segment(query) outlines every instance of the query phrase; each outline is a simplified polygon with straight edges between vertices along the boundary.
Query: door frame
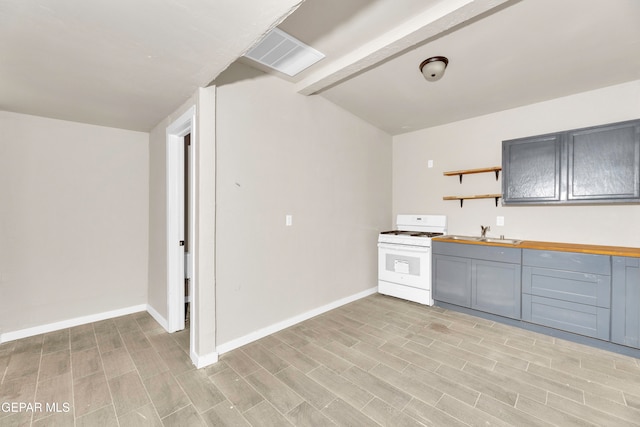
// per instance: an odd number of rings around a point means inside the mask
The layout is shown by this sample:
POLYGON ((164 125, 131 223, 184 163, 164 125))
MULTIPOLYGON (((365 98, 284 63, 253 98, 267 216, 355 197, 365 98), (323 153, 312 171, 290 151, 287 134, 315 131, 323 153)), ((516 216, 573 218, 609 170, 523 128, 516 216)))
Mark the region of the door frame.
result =
MULTIPOLYGON (((195 265, 196 260, 195 234, 194 226, 195 222, 195 147, 197 143, 196 126, 196 107, 194 105, 166 128, 166 154, 167 238, 166 242, 167 252, 167 316, 168 332, 172 333, 184 329, 185 325, 184 319, 185 313, 184 303, 185 299, 184 285, 185 279, 185 250, 179 243, 184 237, 184 220, 188 221, 189 231, 189 240, 192 244, 189 258, 191 275, 190 282, 190 304, 191 318, 195 318, 195 292, 197 277, 195 265), (191 134, 191 144, 188 150, 189 162, 188 212, 189 218, 184 218, 184 138, 187 134, 191 134)), ((191 322, 190 329, 190 349, 194 350, 195 322, 191 322)))

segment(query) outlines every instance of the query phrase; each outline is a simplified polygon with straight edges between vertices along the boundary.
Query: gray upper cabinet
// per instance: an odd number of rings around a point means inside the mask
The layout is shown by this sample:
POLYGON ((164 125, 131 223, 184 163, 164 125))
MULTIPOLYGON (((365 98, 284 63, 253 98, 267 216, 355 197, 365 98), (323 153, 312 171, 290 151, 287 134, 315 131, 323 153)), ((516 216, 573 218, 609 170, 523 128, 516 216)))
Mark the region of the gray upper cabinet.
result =
POLYGON ((502 165, 503 169, 503 205, 529 204, 580 203, 640 203, 640 120, 630 121, 539 136, 503 141, 502 165))
POLYGON ((616 200, 629 201, 640 201, 640 121, 624 123, 598 127, 568 132, 567 139, 568 165, 567 200, 572 201, 616 200))
POLYGON ((544 203, 560 201, 561 179, 562 174, 561 165, 562 141, 561 135, 555 134, 525 138, 503 142, 503 203, 544 203))

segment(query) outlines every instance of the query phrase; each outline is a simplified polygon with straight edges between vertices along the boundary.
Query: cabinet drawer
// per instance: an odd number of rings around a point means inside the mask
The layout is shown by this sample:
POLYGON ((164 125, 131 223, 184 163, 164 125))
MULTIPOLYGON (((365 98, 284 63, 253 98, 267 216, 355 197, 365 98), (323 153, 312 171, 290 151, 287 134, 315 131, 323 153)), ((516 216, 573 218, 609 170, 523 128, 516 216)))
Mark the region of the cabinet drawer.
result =
POLYGON ((515 248, 481 245, 458 243, 453 243, 432 241, 432 250, 434 254, 447 255, 468 258, 519 264, 521 261, 521 249, 515 248))
POLYGON ((610 257, 605 255, 584 254, 580 253, 551 251, 524 249, 522 255, 522 264, 526 266, 541 267, 546 268, 604 275, 609 276, 611 273, 610 257))
POLYGON ((551 269, 527 266, 523 266, 522 271, 522 292, 528 294, 556 299, 571 302, 606 308, 611 308, 611 291, 610 276, 551 269))
POLYGON ((610 310, 606 308, 598 307, 553 299, 527 294, 522 294, 522 319, 529 322, 579 334, 604 340, 609 340, 610 310))

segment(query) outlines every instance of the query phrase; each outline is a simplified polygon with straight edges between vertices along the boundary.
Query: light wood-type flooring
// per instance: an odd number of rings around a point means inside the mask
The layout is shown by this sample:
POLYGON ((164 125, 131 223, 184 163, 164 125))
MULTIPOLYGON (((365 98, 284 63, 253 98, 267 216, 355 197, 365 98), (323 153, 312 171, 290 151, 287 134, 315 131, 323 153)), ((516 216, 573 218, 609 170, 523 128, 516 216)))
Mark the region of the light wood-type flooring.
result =
POLYGON ((375 294, 303 322, 221 356, 219 363, 197 371, 188 358, 188 330, 169 335, 145 312, 15 341, 0 345, 0 426, 279 426, 543 426, 618 426, 640 425, 640 364, 639 360, 435 307, 427 307, 375 294))

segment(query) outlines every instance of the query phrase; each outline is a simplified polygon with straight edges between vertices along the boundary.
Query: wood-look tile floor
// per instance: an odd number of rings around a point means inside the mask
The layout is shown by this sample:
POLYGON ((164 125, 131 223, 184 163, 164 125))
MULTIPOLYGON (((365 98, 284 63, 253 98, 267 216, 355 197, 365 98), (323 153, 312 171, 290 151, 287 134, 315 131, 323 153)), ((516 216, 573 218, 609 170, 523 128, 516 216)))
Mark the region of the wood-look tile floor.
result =
POLYGON ((424 306, 374 294, 222 355, 218 363, 197 371, 188 358, 188 330, 169 335, 145 312, 6 343, 0 346, 0 426, 201 426, 378 426, 533 426, 537 425, 578 426, 613 426, 640 425, 640 360, 442 309, 424 306), (32 404, 20 412, 10 404, 32 404))

